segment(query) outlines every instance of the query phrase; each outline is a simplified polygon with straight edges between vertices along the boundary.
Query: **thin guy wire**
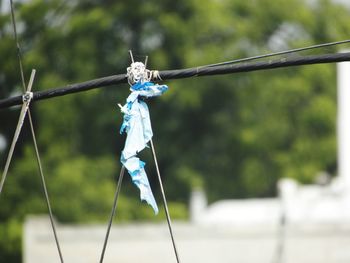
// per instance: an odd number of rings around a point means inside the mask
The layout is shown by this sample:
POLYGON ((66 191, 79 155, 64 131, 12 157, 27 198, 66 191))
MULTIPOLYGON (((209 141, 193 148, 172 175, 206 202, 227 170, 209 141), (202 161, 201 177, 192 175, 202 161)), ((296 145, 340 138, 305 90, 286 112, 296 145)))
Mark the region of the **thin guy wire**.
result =
POLYGON ((158 178, 160 185, 164 207, 165 209, 166 217, 171 238, 175 255, 176 257, 177 263, 180 263, 179 254, 178 254, 172 229, 172 225, 170 215, 168 208, 162 181, 160 173, 157 159, 155 149, 152 138, 150 141, 151 145, 152 152, 156 168, 158 178))
POLYGON ((10 163, 11 163, 12 158, 15 146, 21 130, 24 119, 26 115, 27 109, 26 111, 26 106, 23 104, 22 108, 17 125, 15 132, 10 148, 6 162, 4 170, 2 174, 2 176, 0 184, 0 195, 2 192, 3 186, 5 182, 7 175, 10 163))
POLYGON ((285 206, 285 202, 281 196, 279 196, 281 208, 279 219, 277 235, 277 244, 275 254, 272 263, 283 263, 284 261, 285 247, 286 240, 287 222, 285 206))
POLYGON ((323 47, 327 47, 341 44, 350 43, 350 39, 346 40, 339 41, 326 43, 309 46, 301 48, 297 48, 283 51, 260 55, 244 58, 228 61, 212 64, 201 66, 197 68, 200 68, 211 67, 225 65, 232 64, 249 61, 263 58, 292 53, 304 51, 323 47))
MULTIPOLYGON (((22 107, 21 110, 16 129, 14 135, 7 158, 4 170, 2 176, 0 184, 0 195, 1 193, 4 185, 8 172, 9 167, 12 159, 16 143, 17 143, 24 121, 25 118, 29 108, 30 100, 26 101, 23 101, 22 107)), ((28 85, 27 92, 31 92, 32 86, 34 79, 36 70, 32 70, 30 80, 28 85)))
POLYGON ((126 167, 122 166, 118 180, 117 187, 115 194, 114 199, 112 210, 108 225, 107 231, 105 236, 104 243, 102 251, 99 262, 102 263, 104 259, 105 252, 107 245, 108 240, 110 232, 110 231, 116 211, 118 198, 121 188, 123 178, 125 170, 125 168, 126 167))
POLYGON ((17 32, 16 19, 15 21, 14 9, 13 2, 14 1, 10 0, 11 12, 12 23, 14 32, 15 42, 16 42, 17 54, 19 63, 21 78, 23 88, 25 91, 25 82, 23 70, 21 55, 21 51, 18 39, 17 32))
MULTIPOLYGON (((47 207, 49 212, 50 221, 54 236, 56 245, 59 255, 61 263, 65 263, 64 262, 58 238, 54 221, 48 193, 44 175, 43 172, 41 161, 40 157, 37 143, 35 133, 30 109, 28 107, 28 114, 31 132, 35 149, 37 162, 40 174, 42 184, 45 196, 46 202, 47 207)), ((13 2, 14 1, 10 0, 12 21, 14 32, 17 49, 17 53, 20 69, 22 83, 24 91, 25 91, 25 82, 23 69, 21 55, 21 51, 18 39, 17 32, 16 21, 15 19, 13 2)))
POLYGON ((32 121, 32 119, 30 111, 29 110, 28 114, 31 131, 33 140, 33 142, 36 154, 36 158, 38 166, 40 173, 41 181, 43 188, 46 201, 47 208, 49 212, 49 216, 56 244, 60 259, 61 263, 63 263, 64 262, 58 238, 54 221, 48 193, 42 166, 37 144, 36 138, 32 121))
POLYGON ((286 232, 285 234, 286 228, 286 219, 284 214, 282 214, 280 220, 279 224, 278 237, 277 236, 278 240, 277 243, 276 252, 275 256, 272 262, 275 263, 283 263, 284 261, 285 246, 285 242, 286 236, 285 238, 286 232))

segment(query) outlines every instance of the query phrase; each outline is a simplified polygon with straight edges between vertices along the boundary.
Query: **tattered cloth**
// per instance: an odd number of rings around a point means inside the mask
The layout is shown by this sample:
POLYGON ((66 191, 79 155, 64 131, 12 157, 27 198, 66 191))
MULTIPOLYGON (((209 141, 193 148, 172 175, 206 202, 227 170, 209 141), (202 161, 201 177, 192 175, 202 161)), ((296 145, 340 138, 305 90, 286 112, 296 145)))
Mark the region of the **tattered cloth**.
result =
POLYGON ((160 85, 149 82, 145 82, 143 83, 139 82, 130 87, 131 93, 128 97, 125 104, 121 109, 122 113, 124 113, 124 118, 120 130, 120 134, 126 132, 127 136, 124 148, 121 155, 121 163, 125 166, 129 173, 134 184, 139 188, 141 200, 145 200, 153 209, 156 215, 158 212, 158 208, 155 200, 144 168, 145 163, 136 156, 138 152, 142 151, 147 145, 152 138, 153 134, 151 124, 148 106, 141 98, 147 98, 161 95, 169 88, 165 85, 160 85))

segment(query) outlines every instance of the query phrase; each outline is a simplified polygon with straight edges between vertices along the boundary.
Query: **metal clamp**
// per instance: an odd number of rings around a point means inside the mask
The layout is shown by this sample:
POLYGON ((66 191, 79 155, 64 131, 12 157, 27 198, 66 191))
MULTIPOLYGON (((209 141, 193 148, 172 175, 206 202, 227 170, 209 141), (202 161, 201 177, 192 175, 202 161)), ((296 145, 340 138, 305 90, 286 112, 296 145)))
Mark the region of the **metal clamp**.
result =
POLYGON ((24 103, 28 103, 32 100, 33 96, 33 92, 31 92, 27 91, 22 97, 23 104, 24 103))

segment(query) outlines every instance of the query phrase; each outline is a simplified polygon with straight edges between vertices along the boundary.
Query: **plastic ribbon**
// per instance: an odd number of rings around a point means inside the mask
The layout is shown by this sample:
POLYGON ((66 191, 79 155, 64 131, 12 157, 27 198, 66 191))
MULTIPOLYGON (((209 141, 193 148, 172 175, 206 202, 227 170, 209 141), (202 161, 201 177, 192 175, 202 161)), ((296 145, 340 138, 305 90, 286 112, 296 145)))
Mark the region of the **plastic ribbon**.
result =
POLYGON ((130 175, 133 182, 140 190, 140 199, 146 201, 153 209, 156 215, 158 212, 158 208, 155 200, 144 168, 145 163, 137 157, 137 153, 143 150, 151 139, 153 135, 148 107, 146 103, 142 99, 161 95, 169 88, 165 85, 160 85, 149 82, 138 82, 131 87, 131 93, 128 97, 125 105, 120 109, 124 115, 123 122, 120 129, 120 134, 126 132, 127 136, 124 148, 121 155, 121 162, 125 167, 130 175))

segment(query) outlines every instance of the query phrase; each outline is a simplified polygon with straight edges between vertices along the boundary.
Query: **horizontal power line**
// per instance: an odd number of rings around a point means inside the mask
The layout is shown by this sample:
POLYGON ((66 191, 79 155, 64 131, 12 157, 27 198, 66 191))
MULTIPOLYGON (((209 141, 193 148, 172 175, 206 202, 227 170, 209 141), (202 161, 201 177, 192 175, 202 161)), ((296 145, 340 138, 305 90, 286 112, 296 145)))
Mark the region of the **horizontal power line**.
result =
MULTIPOLYGON (((283 58, 276 60, 254 62, 214 66, 205 66, 183 69, 159 71, 159 75, 162 80, 178 79, 204 76, 230 74, 272 69, 315 64, 329 63, 333 63, 346 61, 350 61, 350 52, 342 53, 318 55, 306 56, 290 58, 283 58)), ((98 88, 125 83, 127 83, 126 74, 119 74, 83 82, 43 91, 34 92, 32 102, 51 98, 98 88)), ((0 109, 22 104, 22 96, 16 96, 1 100, 0 101, 0 109)))

